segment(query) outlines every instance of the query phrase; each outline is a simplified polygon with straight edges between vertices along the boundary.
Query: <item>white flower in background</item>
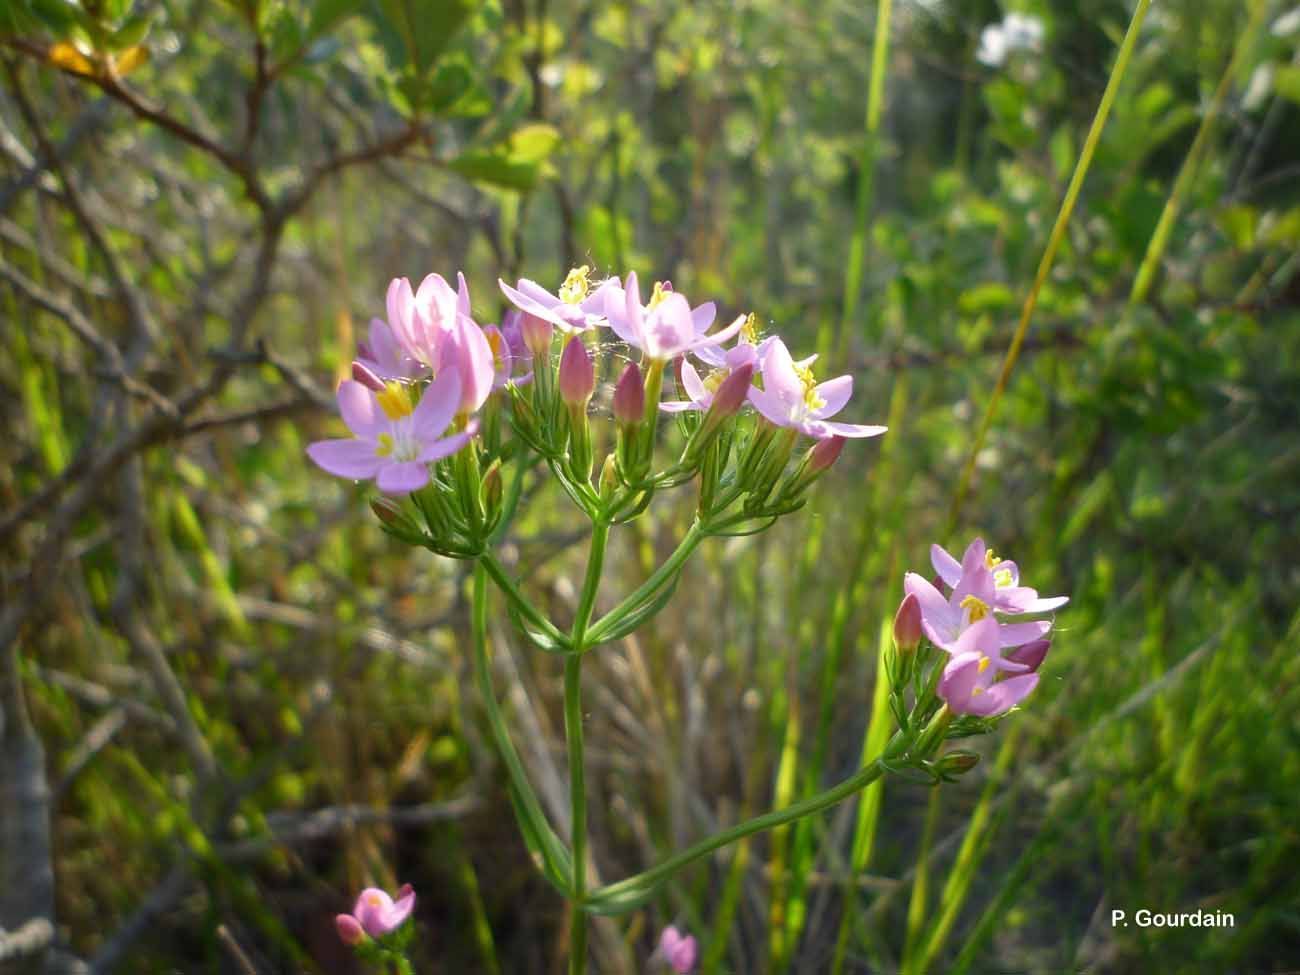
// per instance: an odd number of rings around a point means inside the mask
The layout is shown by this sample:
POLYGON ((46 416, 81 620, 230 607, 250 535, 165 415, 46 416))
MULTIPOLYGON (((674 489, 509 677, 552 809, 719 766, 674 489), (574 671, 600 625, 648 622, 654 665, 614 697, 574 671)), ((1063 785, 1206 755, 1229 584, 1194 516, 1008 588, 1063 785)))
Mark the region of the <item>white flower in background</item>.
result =
POLYGON ((1272 26, 1272 31, 1275 36, 1286 37, 1300 30, 1300 7, 1296 7, 1279 17, 1272 26))
POLYGON ((991 24, 982 31, 976 57, 980 62, 990 67, 1002 66, 1009 54, 1021 51, 1037 51, 1041 49, 1044 33, 1043 22, 1038 18, 1013 12, 1006 15, 1000 24, 991 24))

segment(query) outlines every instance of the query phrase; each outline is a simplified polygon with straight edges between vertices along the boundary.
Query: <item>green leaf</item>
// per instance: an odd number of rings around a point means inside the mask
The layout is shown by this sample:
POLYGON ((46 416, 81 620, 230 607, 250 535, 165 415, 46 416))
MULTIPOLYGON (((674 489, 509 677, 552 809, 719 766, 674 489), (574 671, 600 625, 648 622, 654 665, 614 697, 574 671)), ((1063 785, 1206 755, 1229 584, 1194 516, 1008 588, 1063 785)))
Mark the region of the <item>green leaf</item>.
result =
POLYGON ((357 13, 366 0, 318 0, 312 6, 312 15, 306 31, 306 42, 311 43, 333 29, 343 20, 357 13))
POLYGON ((1007 285, 995 282, 987 282, 973 287, 963 292, 958 299, 959 307, 963 314, 978 315, 988 312, 1003 310, 1015 306, 1016 296, 1007 285))
POLYGON ((429 74, 453 37, 478 6, 477 0, 380 0, 383 15, 400 38, 406 61, 421 75, 429 74))
POLYGON ((527 190, 535 187, 540 175, 540 166, 536 163, 518 162, 501 153, 469 152, 451 161, 449 167, 461 175, 474 181, 514 190, 527 190))
POLYGON ((152 25, 151 17, 145 15, 136 15, 127 19, 125 23, 112 34, 109 40, 110 50, 117 51, 125 50, 141 44, 147 36, 152 25))
POLYGON ((466 56, 454 53, 442 59, 428 87, 428 107, 436 114, 446 117, 474 117, 488 114, 492 109, 492 99, 480 82, 466 56))
POLYGON ((1289 65, 1275 68, 1273 83, 1276 93, 1296 103, 1300 103, 1300 67, 1289 65))
POLYGON ((514 162, 540 162, 547 159, 560 142, 560 133, 553 126, 543 123, 533 123, 522 127, 514 132, 509 139, 509 153, 514 162))

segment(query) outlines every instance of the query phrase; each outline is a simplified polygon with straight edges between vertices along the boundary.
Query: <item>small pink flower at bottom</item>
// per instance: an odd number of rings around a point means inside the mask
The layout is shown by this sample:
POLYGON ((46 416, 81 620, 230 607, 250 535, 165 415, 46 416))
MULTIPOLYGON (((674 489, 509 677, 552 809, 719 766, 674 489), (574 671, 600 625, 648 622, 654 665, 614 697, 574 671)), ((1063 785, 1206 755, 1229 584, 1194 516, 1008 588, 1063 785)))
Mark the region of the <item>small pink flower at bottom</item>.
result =
POLYGON ((679 975, 686 975, 694 969, 699 951, 696 940, 693 936, 683 936, 675 926, 669 926, 663 932, 659 942, 658 953, 672 968, 679 975))
POLYGON ((414 907, 416 896, 412 886, 407 884, 398 889, 396 901, 384 891, 377 888, 367 888, 361 892, 351 915, 341 914, 336 917, 336 925, 342 940, 349 945, 356 945, 367 935, 374 938, 380 938, 394 931, 408 920, 414 907))

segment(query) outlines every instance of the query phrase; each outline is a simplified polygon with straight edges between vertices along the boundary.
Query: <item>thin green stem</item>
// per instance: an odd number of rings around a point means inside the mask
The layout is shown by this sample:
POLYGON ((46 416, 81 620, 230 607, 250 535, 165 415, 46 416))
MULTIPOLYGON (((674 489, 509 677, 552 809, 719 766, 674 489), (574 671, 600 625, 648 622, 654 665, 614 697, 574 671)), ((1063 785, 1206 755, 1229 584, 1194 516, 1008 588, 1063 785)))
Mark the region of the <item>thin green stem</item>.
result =
POLYGON ((532 832, 538 839, 551 874, 556 877, 564 877, 563 865, 567 855, 547 821, 539 800, 529 781, 521 760, 513 744, 493 691, 487 642, 487 557, 476 562, 473 579, 472 615, 473 649, 476 681, 497 747, 506 766, 511 783, 518 797, 521 814, 527 817, 532 832))
POLYGON ((485 552, 479 559, 479 564, 488 574, 515 607, 523 618, 537 627, 555 642, 564 646, 568 646, 568 637, 556 627, 525 597, 493 555, 485 552))
POLYGON ((585 777, 585 763, 581 693, 581 666, 587 628, 590 621, 600 583, 610 524, 605 519, 598 519, 593 524, 586 572, 569 641, 574 652, 565 659, 564 678, 564 719, 570 779, 572 869, 571 886, 574 903, 570 932, 570 975, 581 975, 586 971, 587 915, 579 906, 586 892, 587 819, 585 777))
POLYGON ((585 645, 590 646, 601 642, 602 636, 618 624, 626 614, 634 610, 659 590, 662 585, 678 571, 706 536, 699 521, 693 523, 672 554, 645 582, 592 625, 585 635, 585 645))
POLYGON ((844 800, 878 779, 886 769, 881 760, 893 760, 908 749, 911 739, 897 733, 879 757, 848 778, 830 789, 784 808, 751 819, 702 840, 646 871, 592 892, 586 899, 585 905, 593 911, 615 913, 635 905, 636 896, 652 889, 681 869, 714 851, 753 834, 774 828, 821 811, 844 800), (628 901, 627 907, 620 906, 620 901, 628 901))
POLYGON ((887 69, 892 5, 891 0, 879 0, 877 12, 864 134, 860 155, 855 220, 846 267, 842 305, 843 310, 838 345, 840 354, 845 350, 849 328, 856 313, 865 261, 868 223, 874 194, 874 176, 878 134, 887 69))
POLYGON ((1016 362, 1041 289, 1050 271, 1063 238, 1099 140, 1135 46, 1150 0, 1139 0, 1120 49, 1067 189, 1030 291, 1025 301, 1018 326, 1004 360, 999 376, 961 473, 950 510, 948 534, 954 529, 958 521, 974 470, 975 464, 1016 362))
POLYGON ((1189 190, 1199 164, 1200 159, 1243 59, 1253 46, 1258 32, 1262 25, 1267 5, 1263 0, 1255 0, 1247 24, 1239 38, 1227 67, 1206 110, 1192 144, 1185 158, 1152 236, 1134 281, 1129 300, 1129 305, 1138 305, 1146 300, 1184 198, 1189 190))

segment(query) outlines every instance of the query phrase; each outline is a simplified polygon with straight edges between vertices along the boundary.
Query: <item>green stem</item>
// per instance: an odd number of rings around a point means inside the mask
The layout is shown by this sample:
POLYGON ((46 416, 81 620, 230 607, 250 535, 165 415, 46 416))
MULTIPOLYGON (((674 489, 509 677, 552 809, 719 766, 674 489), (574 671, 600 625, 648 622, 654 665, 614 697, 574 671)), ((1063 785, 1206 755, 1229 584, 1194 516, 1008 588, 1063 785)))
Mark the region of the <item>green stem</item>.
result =
POLYGON ((532 833, 538 838, 552 875, 564 877, 563 865, 567 856, 559 839, 549 825, 536 794, 531 786, 521 760, 513 744, 493 691, 487 643, 487 592, 488 556, 476 562, 473 578, 472 617, 473 645, 476 682, 487 713, 493 736, 519 800, 519 809, 529 819, 532 833))
POLYGON ((864 137, 860 152, 855 221, 846 268, 842 306, 843 310, 837 351, 842 355, 847 347, 848 330, 857 310, 866 253, 867 227, 874 194, 874 172, 878 134, 887 68, 892 0, 879 0, 876 20, 864 137))
POLYGON ((1019 323, 1002 365, 1000 373, 962 471, 949 513, 948 535, 957 524, 977 459, 1019 354, 1039 293, 1049 274, 1057 251, 1062 241, 1098 142, 1128 64, 1151 0, 1139 0, 1120 49, 1067 189, 1030 291, 1023 306, 1019 323))
POLYGON ((585 637, 586 644, 590 646, 601 642, 602 635, 618 625, 622 618, 652 596, 672 575, 678 571, 706 536, 700 523, 695 521, 670 557, 641 585, 591 626, 585 637))
POLYGON ((519 612, 522 617, 537 627, 549 637, 561 645, 568 645, 568 637, 550 622, 522 593, 514 583, 494 556, 485 552, 479 559, 479 564, 488 574, 519 612))
POLYGON ((586 808, 585 765, 581 694, 581 666, 587 627, 590 621, 599 587, 610 526, 607 520, 597 519, 593 524, 586 572, 569 641, 574 652, 565 659, 564 678, 564 719, 570 779, 572 869, 571 886, 574 901, 570 928, 570 975, 581 975, 586 971, 587 915, 579 905, 586 891, 587 812, 586 808))
POLYGON ((1228 65, 1207 108, 1195 137, 1176 179, 1137 273, 1129 298, 1129 305, 1138 305, 1146 300, 1183 199, 1190 187, 1200 159, 1242 60, 1253 46, 1256 35, 1262 24, 1267 5, 1263 0, 1256 0, 1251 10, 1248 22, 1237 43, 1228 65))
POLYGON ((844 800, 878 779, 886 769, 881 760, 893 760, 908 750, 910 739, 897 732, 879 757, 839 784, 821 793, 781 809, 751 819, 702 840, 644 872, 594 891, 585 901, 587 907, 598 912, 617 913, 628 908, 619 906, 619 902, 654 888, 679 870, 714 851, 750 835, 777 827, 823 810, 844 800))

